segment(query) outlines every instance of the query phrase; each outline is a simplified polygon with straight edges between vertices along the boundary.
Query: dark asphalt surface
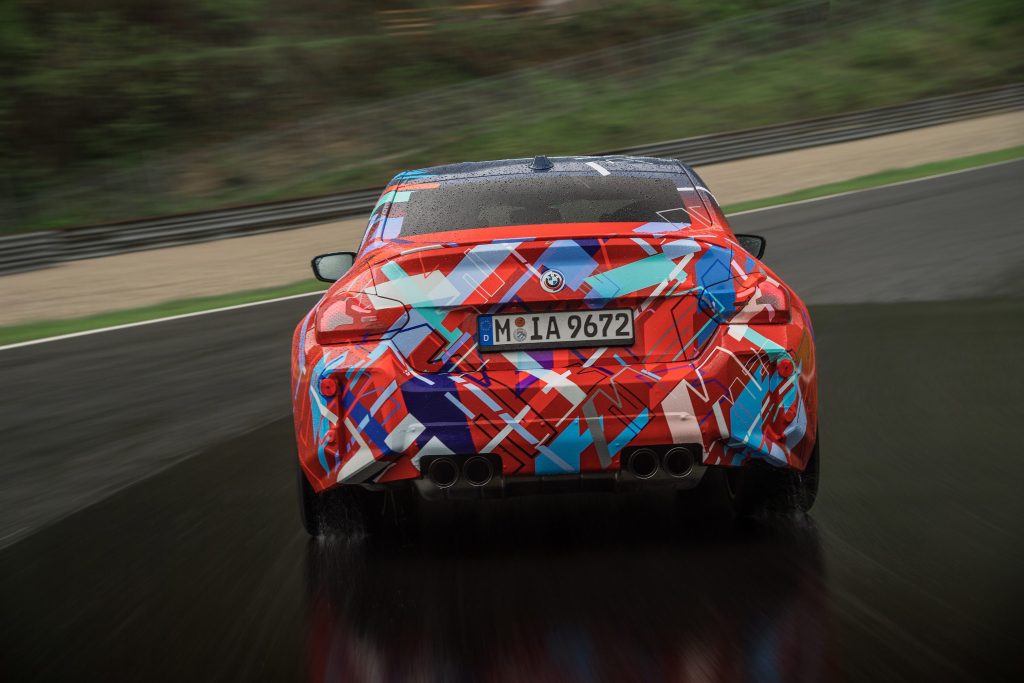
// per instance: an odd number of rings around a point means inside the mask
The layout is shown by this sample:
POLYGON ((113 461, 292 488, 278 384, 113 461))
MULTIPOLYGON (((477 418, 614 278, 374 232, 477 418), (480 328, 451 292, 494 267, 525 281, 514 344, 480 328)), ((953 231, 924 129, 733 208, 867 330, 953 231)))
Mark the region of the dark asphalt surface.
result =
POLYGON ((823 481, 813 515, 737 529, 690 519, 673 525, 665 501, 617 497, 524 499, 488 505, 480 519, 432 507, 420 543, 399 548, 307 541, 296 518, 287 373, 290 329, 311 301, 293 301, 0 352, 0 489, 7 546, 0 554, 0 679, 209 680, 559 680, 1014 680, 1024 674, 1017 627, 1024 604, 1024 466, 1018 432, 1024 413, 1018 351, 1024 331, 1021 183, 1024 165, 1020 163, 735 218, 734 228, 768 236, 768 261, 811 301, 820 359, 823 481))
POLYGON ((767 262, 810 304, 952 300, 1020 295, 1024 274, 1024 160, 1010 163, 822 200, 746 214, 730 219, 735 231, 761 233, 768 238, 767 262))

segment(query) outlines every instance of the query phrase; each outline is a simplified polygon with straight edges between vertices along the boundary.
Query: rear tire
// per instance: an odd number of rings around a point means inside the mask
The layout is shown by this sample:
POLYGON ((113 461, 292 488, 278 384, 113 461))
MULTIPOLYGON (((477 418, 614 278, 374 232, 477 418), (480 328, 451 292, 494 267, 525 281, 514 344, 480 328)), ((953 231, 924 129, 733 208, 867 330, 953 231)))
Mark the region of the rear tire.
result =
POLYGON ((298 498, 300 517, 303 526, 309 535, 314 537, 319 535, 321 527, 320 504, 318 497, 313 491, 300 465, 297 469, 298 498))
POLYGON ((391 536, 410 527, 414 511, 411 491, 406 489, 382 491, 369 491, 357 485, 338 486, 317 495, 299 466, 298 471, 300 517, 304 528, 310 536, 331 535, 352 538, 368 535, 373 536, 391 536))
POLYGON ((767 514, 785 514, 810 511, 816 499, 819 482, 819 450, 817 439, 804 472, 786 468, 776 468, 758 463, 735 468, 719 467, 710 467, 695 491, 685 491, 678 494, 681 511, 686 518, 717 519, 728 517, 749 518, 767 514))
POLYGON ((337 487, 317 494, 299 466, 298 471, 299 501, 300 515, 304 528, 310 536, 331 535, 355 536, 364 530, 365 517, 358 499, 359 490, 354 487, 337 487))
POLYGON ((752 517, 767 513, 784 514, 808 512, 815 504, 819 483, 819 448, 817 438, 810 458, 803 472, 791 468, 745 467, 729 471, 727 476, 736 512, 739 517, 752 517))

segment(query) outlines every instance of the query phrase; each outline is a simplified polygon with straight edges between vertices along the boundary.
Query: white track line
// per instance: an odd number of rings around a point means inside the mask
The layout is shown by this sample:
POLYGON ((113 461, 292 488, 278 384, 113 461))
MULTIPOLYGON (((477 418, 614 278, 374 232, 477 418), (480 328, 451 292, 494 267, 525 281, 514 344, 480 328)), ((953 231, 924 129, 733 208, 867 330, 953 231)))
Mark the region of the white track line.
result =
POLYGON ((0 351, 96 334, 138 327, 171 321, 207 315, 285 301, 316 295, 321 296, 325 291, 315 291, 311 292, 223 307, 182 314, 107 327, 48 337, 0 346, 0 351))
MULTIPOLYGON (((189 313, 137 322, 26 341, 0 346, 0 351, 125 329, 223 312, 317 295, 322 295, 323 291, 305 293, 189 313)), ((877 186, 774 205, 727 214, 731 217, 779 209, 866 192, 916 183, 1020 162, 1024 159, 1013 159, 984 165, 877 186)))

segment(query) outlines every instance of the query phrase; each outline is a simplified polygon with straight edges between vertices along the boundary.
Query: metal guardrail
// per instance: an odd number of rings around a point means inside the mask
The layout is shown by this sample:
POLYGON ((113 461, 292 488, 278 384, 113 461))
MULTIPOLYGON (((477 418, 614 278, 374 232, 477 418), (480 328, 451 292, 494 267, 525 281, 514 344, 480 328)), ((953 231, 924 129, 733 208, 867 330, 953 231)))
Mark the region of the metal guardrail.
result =
MULTIPOLYGON (((61 262, 302 227, 369 212, 375 204, 381 190, 373 189, 323 196, 109 224, 31 233, 22 236, 0 237, 0 274, 37 269, 61 262)), ((1024 82, 1000 88, 931 98, 900 105, 738 131, 719 133, 606 152, 610 154, 679 158, 695 166, 882 135, 996 113, 1024 109, 1024 82)))
POLYGON ((16 236, 0 237, 0 274, 4 274, 37 269, 52 265, 56 262, 69 260, 62 239, 61 231, 45 231, 16 236))

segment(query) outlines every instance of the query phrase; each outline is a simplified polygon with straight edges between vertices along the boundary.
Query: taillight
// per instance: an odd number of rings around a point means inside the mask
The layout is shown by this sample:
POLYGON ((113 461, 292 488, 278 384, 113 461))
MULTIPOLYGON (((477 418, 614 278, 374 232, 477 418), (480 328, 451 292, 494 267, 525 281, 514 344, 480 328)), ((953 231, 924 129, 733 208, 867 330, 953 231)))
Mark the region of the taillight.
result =
POLYGON ((408 311, 401 302, 362 291, 334 293, 318 310, 316 321, 317 340, 322 343, 347 343, 388 338, 403 327, 408 320, 408 311))
POLYGON ((764 273, 756 272, 737 283, 736 304, 738 311, 729 322, 748 324, 768 324, 789 322, 790 318, 789 296, 784 288, 776 281, 769 279, 764 273))

